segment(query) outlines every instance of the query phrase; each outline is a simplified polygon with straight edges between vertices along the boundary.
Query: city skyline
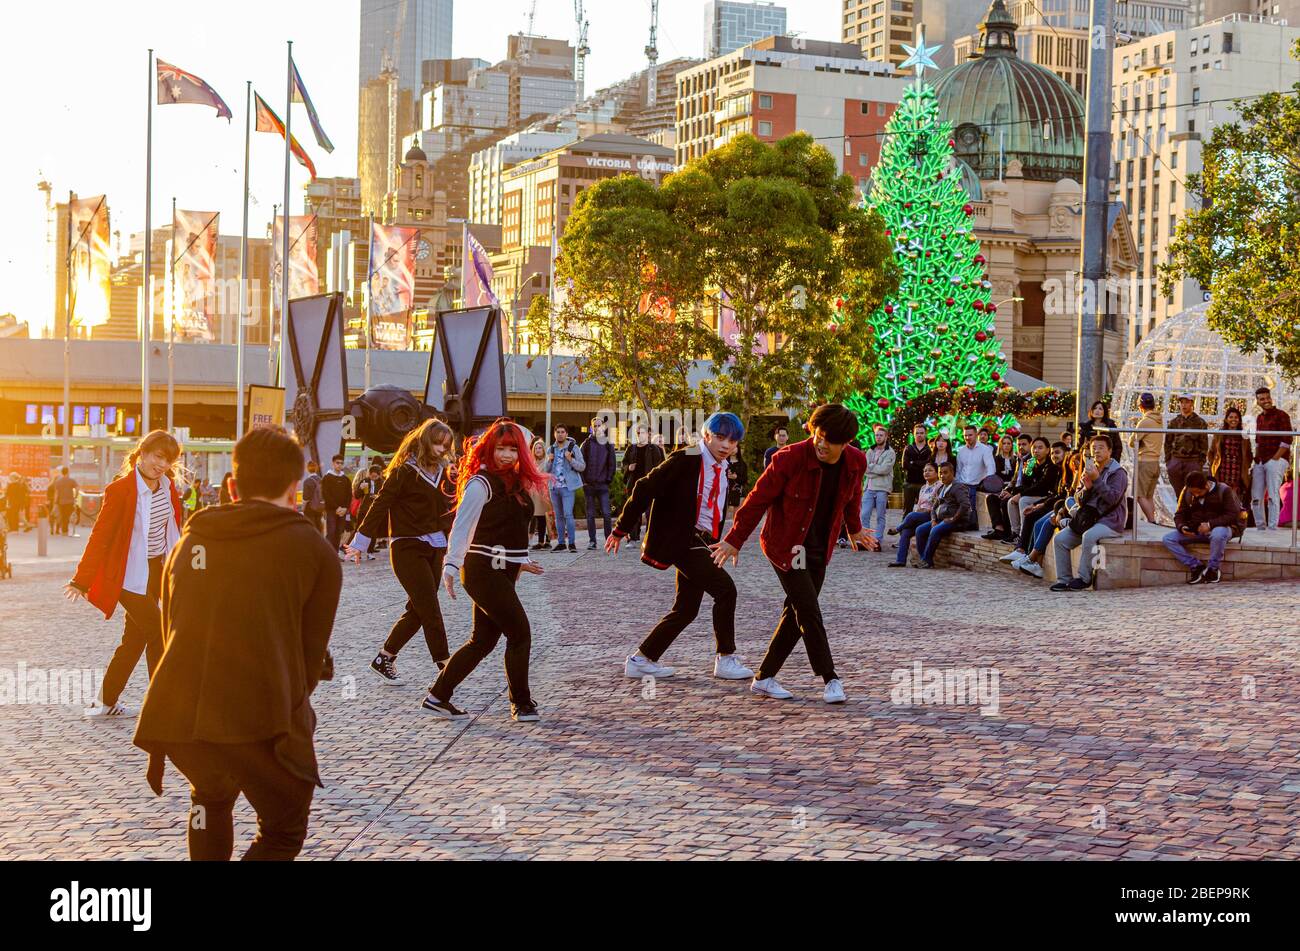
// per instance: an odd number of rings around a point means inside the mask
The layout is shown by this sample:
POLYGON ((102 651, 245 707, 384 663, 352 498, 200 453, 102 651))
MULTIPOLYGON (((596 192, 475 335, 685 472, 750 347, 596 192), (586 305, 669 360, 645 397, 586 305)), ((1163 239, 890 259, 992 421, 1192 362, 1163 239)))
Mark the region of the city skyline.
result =
MULTIPOLYGON (((43 179, 52 183, 54 202, 66 201, 70 189, 83 196, 107 194, 113 232, 120 232, 122 245, 143 228, 144 202, 147 50, 205 79, 225 98, 235 116, 229 123, 203 107, 190 106, 155 107, 153 225, 164 226, 173 194, 184 205, 222 211, 223 233, 238 234, 242 214, 244 85, 247 79, 277 112, 285 108, 285 40, 293 38, 295 61, 337 150, 327 155, 315 145, 301 105, 293 110, 293 131, 314 159, 320 177, 355 176, 360 0, 329 3, 320 15, 304 19, 289 7, 234 0, 222 7, 220 18, 179 18, 160 3, 140 4, 127 23, 118 10, 80 0, 60 4, 60 20, 76 25, 61 61, 87 65, 77 70, 49 70, 48 43, 26 42, 0 61, 0 74, 9 89, 22 89, 39 76, 41 93, 10 97, 6 110, 9 128, 27 130, 28 144, 0 156, 0 203, 10 211, 10 229, 0 256, 0 314, 12 312, 38 335, 54 314, 43 198, 35 186, 43 179)), ((643 48, 649 29, 649 1, 635 0, 644 10, 644 29, 631 29, 626 4, 600 0, 587 3, 591 51, 586 66, 589 93, 615 82, 644 66, 643 48)), ((508 34, 524 30, 529 0, 500 0, 488 21, 461 4, 454 19, 452 55, 480 57, 495 62, 505 57, 508 34)), ((262 236, 283 193, 283 149, 277 137, 254 134, 250 167, 249 236, 262 236)), ((703 0, 662 0, 658 42, 661 60, 702 54, 703 0)), ((838 34, 840 0, 807 0, 791 8, 789 29, 814 38, 838 34)), ((570 40, 574 30, 570 2, 538 0, 534 33, 570 40)), ((34 38, 50 35, 49 8, 19 7, 13 36, 34 38)), ((293 213, 300 213, 307 174, 294 164, 293 213)))

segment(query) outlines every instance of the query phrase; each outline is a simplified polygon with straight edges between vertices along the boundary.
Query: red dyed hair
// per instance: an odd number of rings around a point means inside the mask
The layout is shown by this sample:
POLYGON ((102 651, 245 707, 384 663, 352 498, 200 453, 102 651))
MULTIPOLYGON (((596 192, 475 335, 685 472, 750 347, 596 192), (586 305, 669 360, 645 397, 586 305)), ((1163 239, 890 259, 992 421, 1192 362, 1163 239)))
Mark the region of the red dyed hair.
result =
POLYGON ((483 469, 504 481, 510 495, 520 495, 535 491, 545 491, 549 478, 538 469, 521 426, 511 421, 497 420, 483 434, 468 441, 458 474, 457 501, 462 498, 468 482, 483 469), (494 465, 495 451, 499 445, 513 446, 518 452, 518 461, 512 468, 500 469, 494 465))

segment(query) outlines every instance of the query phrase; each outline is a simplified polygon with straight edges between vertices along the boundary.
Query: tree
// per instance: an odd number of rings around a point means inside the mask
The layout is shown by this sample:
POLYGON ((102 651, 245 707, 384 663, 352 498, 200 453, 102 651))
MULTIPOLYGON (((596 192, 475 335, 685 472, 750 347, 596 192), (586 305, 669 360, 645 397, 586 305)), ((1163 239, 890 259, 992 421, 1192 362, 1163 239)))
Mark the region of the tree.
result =
POLYGON ((823 401, 840 400, 871 385, 875 363, 867 312, 893 285, 893 270, 880 216, 855 204, 853 179, 838 173, 834 157, 804 132, 768 145, 747 134, 692 162, 665 181, 662 192, 667 212, 681 230, 679 277, 696 282, 688 290, 718 307, 723 334, 714 341, 714 377, 706 386, 721 408, 736 412, 748 426, 754 416, 779 408, 788 410, 823 401), (860 291, 858 305, 836 308, 852 286, 860 291))
POLYGON ((682 230, 666 211, 661 193, 649 182, 629 174, 597 182, 578 196, 561 240, 561 253, 556 265, 557 305, 552 319, 548 298, 535 298, 528 314, 529 331, 545 351, 551 346, 576 352, 584 377, 600 385, 609 400, 626 400, 650 415, 655 408, 688 407, 699 400, 687 377, 695 360, 711 355, 712 333, 684 304, 678 288, 698 286, 698 277, 681 273, 694 268, 681 253, 682 230))
POLYGON ((868 301, 879 361, 875 386, 848 403, 862 418, 864 434, 875 424, 887 425, 908 402, 936 389, 993 390, 1004 386, 1006 359, 995 331, 996 303, 989 300, 990 285, 972 219, 974 210, 961 182, 960 167, 954 164, 950 123, 941 121, 934 88, 920 81, 906 86, 901 103, 888 122, 880 161, 873 171, 871 194, 864 204, 883 217, 901 276, 897 291, 877 307, 873 287, 849 295, 855 305, 868 301))
MULTIPOLYGON (((1179 280, 1191 277, 1212 293, 1207 323, 1244 352, 1261 352, 1279 364, 1290 379, 1300 377, 1300 203, 1300 86, 1298 82, 1291 91, 1268 93, 1251 102, 1237 104, 1241 121, 1216 126, 1202 150, 1202 172, 1187 176, 1187 194, 1200 194, 1204 207, 1184 217, 1169 248, 1170 261, 1161 267, 1162 291, 1168 295, 1179 280)), ((1300 60, 1300 40, 1291 53, 1300 60)))

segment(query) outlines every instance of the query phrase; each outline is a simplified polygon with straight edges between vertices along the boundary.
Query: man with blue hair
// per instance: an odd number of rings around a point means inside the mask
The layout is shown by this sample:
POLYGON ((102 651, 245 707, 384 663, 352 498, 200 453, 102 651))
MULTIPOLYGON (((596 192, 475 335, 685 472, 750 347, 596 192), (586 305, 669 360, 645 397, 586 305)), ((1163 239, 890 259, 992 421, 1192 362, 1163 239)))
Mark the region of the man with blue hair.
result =
POLYGON ((650 512, 640 559, 658 570, 676 569, 676 595, 671 609, 655 626, 636 652, 625 659, 625 676, 632 678, 671 676, 675 670, 658 662, 680 633, 697 617, 705 593, 713 598, 713 621, 716 650, 713 676, 726 680, 748 680, 754 675, 735 655, 735 611, 738 592, 729 574, 714 562, 713 547, 721 540, 726 511, 727 471, 745 433, 742 421, 733 413, 715 413, 706 421, 699 446, 675 450, 664 462, 637 481, 605 546, 608 553, 617 553, 623 539, 634 532, 644 512, 650 512))

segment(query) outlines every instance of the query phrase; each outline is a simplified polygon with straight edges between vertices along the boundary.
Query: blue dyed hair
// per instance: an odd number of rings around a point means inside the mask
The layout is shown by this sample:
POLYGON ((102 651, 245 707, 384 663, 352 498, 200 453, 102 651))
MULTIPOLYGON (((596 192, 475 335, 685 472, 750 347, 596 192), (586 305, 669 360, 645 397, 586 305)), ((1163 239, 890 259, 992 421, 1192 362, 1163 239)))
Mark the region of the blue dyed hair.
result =
POLYGON ((718 437, 739 442, 743 439, 745 431, 742 421, 734 413, 715 413, 708 418, 704 425, 704 430, 713 434, 718 437))

